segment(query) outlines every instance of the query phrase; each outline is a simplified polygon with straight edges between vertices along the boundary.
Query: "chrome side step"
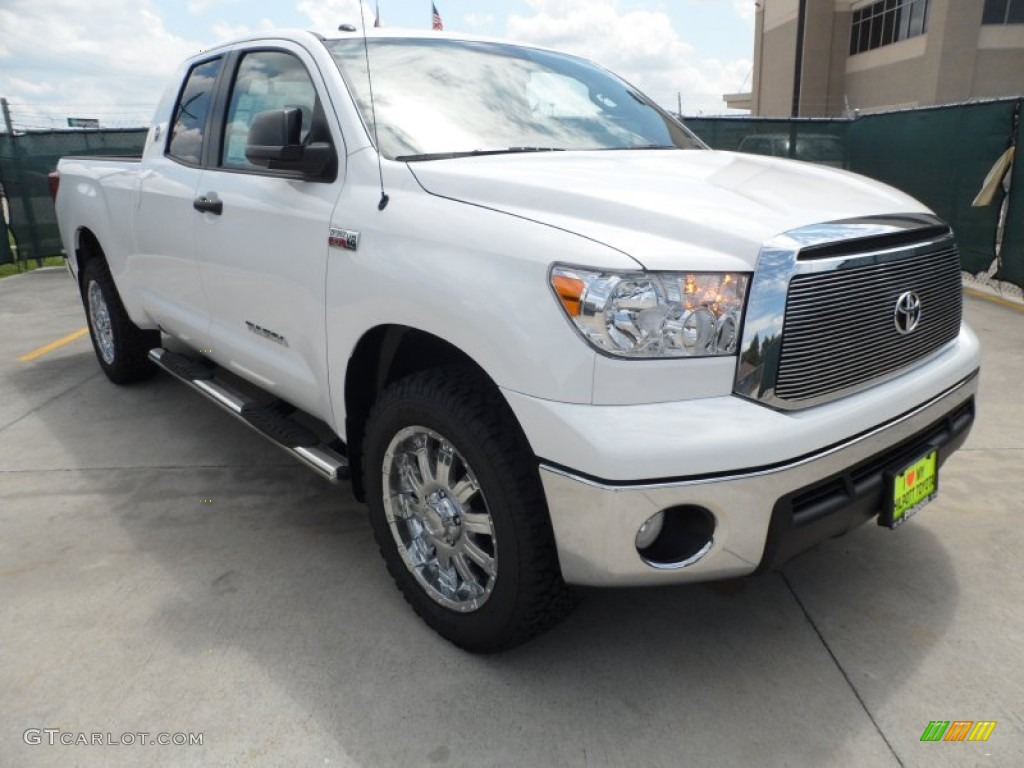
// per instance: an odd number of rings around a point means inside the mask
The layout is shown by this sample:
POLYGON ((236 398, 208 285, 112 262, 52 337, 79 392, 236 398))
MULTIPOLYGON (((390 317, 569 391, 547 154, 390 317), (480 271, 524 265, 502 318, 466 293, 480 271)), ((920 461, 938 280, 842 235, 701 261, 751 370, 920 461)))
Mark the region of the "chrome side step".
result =
POLYGON ((349 463, 347 458, 325 443, 310 429, 289 418, 283 401, 262 405, 251 400, 215 378, 216 368, 196 361, 163 348, 154 348, 148 353, 149 359, 165 371, 202 394, 254 430, 258 432, 332 482, 349 479, 349 463))

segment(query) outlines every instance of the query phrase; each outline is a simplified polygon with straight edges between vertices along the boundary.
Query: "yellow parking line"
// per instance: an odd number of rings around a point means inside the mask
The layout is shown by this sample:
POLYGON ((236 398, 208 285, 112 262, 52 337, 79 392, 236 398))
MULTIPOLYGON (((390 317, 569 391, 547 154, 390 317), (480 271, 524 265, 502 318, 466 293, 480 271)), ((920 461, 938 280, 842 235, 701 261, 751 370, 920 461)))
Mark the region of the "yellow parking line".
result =
POLYGON ((18 358, 22 362, 28 362, 36 359, 52 351, 68 344, 84 336, 88 333, 88 328, 84 327, 64 337, 49 343, 18 358))
POLYGON ((993 303, 1013 309, 1019 312, 1024 312, 1024 304, 1008 300, 988 293, 975 290, 969 288, 965 288, 964 293, 971 297, 989 301, 993 303))

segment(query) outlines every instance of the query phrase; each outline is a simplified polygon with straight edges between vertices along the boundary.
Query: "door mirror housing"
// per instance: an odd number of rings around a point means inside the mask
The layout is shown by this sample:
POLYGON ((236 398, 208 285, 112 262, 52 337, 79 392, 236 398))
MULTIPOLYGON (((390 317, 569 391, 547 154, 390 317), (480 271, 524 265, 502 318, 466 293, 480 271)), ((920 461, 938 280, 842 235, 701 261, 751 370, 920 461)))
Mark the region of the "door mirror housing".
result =
POLYGON ((262 111, 254 116, 248 135, 245 152, 247 160, 254 165, 272 170, 293 171, 308 177, 316 177, 323 173, 335 156, 333 145, 328 142, 315 142, 305 145, 300 140, 302 120, 301 110, 291 107, 282 109, 262 111))

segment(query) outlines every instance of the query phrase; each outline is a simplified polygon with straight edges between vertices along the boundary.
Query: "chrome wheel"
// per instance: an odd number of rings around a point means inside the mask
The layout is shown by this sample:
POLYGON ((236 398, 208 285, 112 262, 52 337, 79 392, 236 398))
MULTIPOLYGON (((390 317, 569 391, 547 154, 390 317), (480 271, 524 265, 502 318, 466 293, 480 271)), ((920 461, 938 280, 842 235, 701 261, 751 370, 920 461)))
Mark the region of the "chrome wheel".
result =
POLYGON ((383 499, 387 522, 404 563, 430 598, 448 608, 461 612, 475 611, 485 604, 493 591, 497 570, 496 540, 493 521, 481 488, 469 464, 446 438, 426 427, 412 426, 400 430, 392 439, 385 452, 382 469, 383 499))
POLYGON ((115 358, 115 352, 114 339, 110 314, 102 289, 96 281, 90 281, 87 293, 89 314, 94 338, 103 361, 109 365, 113 365, 115 358))

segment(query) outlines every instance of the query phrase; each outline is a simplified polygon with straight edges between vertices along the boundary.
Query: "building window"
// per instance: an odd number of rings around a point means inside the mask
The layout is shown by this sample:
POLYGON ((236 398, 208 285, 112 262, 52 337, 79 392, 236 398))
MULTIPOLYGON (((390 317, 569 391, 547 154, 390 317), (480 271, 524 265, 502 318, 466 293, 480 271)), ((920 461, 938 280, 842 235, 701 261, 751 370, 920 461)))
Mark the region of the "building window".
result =
POLYGON ((1024 0, 986 0, 984 8, 983 25, 1024 24, 1024 0))
MULTIPOLYGON (((850 56, 860 53, 924 34, 927 30, 928 0, 880 0, 853 12, 850 46, 850 56)), ((1007 3, 1024 6, 1024 0, 1001 0, 1003 5, 1007 3)), ((987 2, 998 5, 1000 0, 987 0, 987 2)))

